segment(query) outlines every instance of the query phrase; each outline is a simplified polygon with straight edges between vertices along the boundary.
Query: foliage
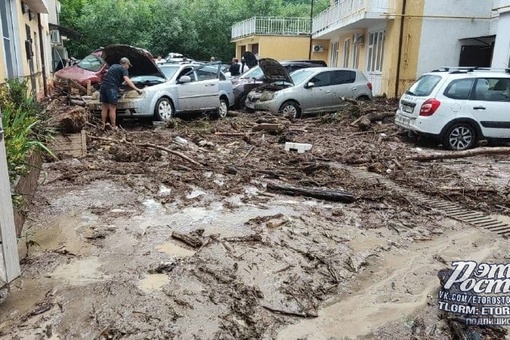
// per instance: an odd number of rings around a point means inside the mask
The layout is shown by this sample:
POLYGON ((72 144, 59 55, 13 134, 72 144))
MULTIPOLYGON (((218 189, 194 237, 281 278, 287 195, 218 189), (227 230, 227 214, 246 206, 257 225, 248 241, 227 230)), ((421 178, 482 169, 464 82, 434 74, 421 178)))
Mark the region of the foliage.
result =
POLYGON ((49 139, 49 132, 43 126, 44 117, 42 108, 28 93, 27 81, 14 80, 10 80, 0 88, 0 107, 3 115, 2 122, 5 132, 5 141, 9 178, 12 183, 18 176, 25 174, 29 170, 27 162, 27 158, 30 152, 35 149, 45 150, 51 154, 44 144, 49 139))
MULTIPOLYGON (((235 53, 234 45, 231 41, 231 26, 238 22, 256 16, 310 17, 312 0, 156 0, 61 0, 62 10, 60 14, 61 25, 75 30, 83 34, 80 40, 70 40, 65 43, 72 55, 82 58, 98 47, 118 43, 132 45, 148 49, 155 55, 165 56, 170 52, 180 52, 187 56, 200 60, 209 60, 210 56, 215 56, 217 60, 230 60, 235 53)), ((313 16, 328 8, 329 0, 313 0, 313 16)))

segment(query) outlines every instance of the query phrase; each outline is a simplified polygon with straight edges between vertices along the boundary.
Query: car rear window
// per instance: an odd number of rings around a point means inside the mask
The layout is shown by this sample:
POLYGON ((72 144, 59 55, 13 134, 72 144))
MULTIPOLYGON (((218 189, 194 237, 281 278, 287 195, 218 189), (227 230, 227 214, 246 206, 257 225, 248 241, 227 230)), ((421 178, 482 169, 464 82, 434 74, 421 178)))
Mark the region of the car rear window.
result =
POLYGON ((411 87, 405 94, 417 96, 426 96, 430 95, 433 90, 438 83, 441 79, 441 76, 435 75, 422 75, 411 87))
POLYGON ((354 83, 356 79, 356 71, 340 70, 338 71, 334 71, 332 72, 331 81, 332 84, 341 84, 354 83))

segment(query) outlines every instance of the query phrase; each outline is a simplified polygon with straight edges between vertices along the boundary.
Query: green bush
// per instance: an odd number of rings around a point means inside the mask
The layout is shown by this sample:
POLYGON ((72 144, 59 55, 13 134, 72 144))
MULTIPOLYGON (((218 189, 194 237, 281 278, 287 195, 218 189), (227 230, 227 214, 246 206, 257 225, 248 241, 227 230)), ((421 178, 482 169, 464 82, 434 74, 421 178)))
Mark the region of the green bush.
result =
POLYGON ((2 123, 5 133, 4 137, 6 149, 9 178, 12 183, 18 176, 26 174, 29 170, 28 157, 31 151, 37 149, 51 153, 44 144, 51 138, 51 131, 46 128, 44 124, 46 120, 43 107, 36 102, 34 98, 28 95, 27 81, 14 80, 10 80, 0 88, 0 108, 3 115, 2 119, 2 123))

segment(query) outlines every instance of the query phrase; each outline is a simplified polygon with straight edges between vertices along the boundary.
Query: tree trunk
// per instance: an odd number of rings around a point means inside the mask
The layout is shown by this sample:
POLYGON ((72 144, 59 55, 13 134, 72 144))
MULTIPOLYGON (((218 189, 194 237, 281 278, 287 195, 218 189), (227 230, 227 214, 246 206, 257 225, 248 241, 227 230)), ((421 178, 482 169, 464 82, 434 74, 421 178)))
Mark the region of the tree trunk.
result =
POLYGON ((325 200, 332 201, 342 202, 347 203, 351 203, 355 201, 355 197, 351 193, 340 191, 328 189, 310 188, 304 188, 281 185, 273 183, 267 183, 267 190, 293 196, 299 196, 312 197, 325 200))

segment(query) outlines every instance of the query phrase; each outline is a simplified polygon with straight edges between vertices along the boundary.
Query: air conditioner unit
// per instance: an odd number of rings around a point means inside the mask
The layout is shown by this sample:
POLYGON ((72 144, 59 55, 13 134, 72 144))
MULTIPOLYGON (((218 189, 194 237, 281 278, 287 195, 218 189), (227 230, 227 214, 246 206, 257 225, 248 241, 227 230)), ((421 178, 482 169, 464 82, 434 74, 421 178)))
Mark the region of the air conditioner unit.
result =
POLYGON ((57 30, 52 30, 50 34, 51 34, 51 42, 54 43, 61 43, 61 39, 60 32, 57 30))
POLYGON ((322 45, 314 45, 313 47, 313 51, 318 53, 323 52, 324 52, 324 46, 322 45))
POLYGON ((363 44, 364 42, 364 38, 363 34, 354 34, 353 37, 353 42, 356 44, 363 44))

